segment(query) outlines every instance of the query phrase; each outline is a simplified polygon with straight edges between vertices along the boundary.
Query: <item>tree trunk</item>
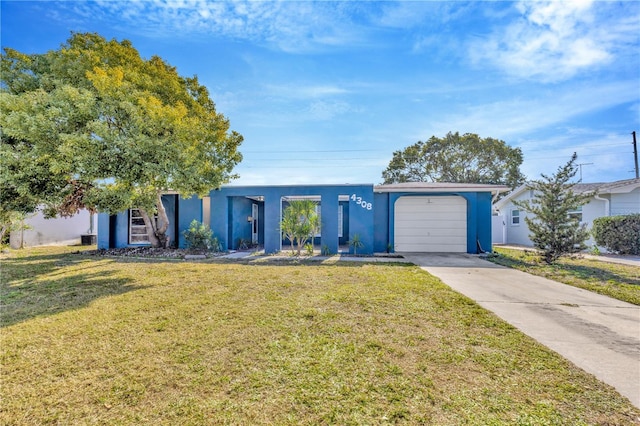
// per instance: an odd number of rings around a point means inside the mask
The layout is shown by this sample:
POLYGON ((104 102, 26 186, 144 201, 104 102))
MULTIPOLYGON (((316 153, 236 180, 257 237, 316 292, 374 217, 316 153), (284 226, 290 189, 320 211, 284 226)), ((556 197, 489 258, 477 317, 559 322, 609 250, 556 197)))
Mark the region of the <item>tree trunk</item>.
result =
POLYGON ((158 217, 157 221, 152 220, 144 209, 139 209, 141 215, 145 223, 150 244, 153 247, 169 248, 170 239, 166 232, 169 226, 169 220, 161 198, 161 194, 159 192, 157 195, 156 205, 158 213, 158 217))
POLYGON ((139 209, 140 214, 142 217, 146 227, 148 239, 151 246, 156 248, 160 246, 160 241, 156 235, 155 226, 156 228, 154 221, 149 216, 145 209, 139 209))
POLYGON ((156 202, 157 206, 158 214, 158 229, 156 229, 156 235, 160 241, 161 247, 165 248, 169 248, 170 239, 166 232, 169 226, 169 220, 166 211, 162 202, 162 198, 160 193, 158 193, 156 202))

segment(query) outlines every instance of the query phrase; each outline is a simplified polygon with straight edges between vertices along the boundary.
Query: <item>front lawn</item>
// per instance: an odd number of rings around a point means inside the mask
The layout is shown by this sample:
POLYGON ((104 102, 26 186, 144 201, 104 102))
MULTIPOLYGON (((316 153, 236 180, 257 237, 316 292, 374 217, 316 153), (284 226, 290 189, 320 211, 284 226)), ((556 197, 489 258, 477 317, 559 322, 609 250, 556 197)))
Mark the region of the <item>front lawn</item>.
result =
POLYGON ((337 263, 323 264, 306 261, 255 261, 242 263, 211 260, 200 262, 99 258, 70 253, 68 248, 31 249, 2 255, 1 266, 0 423, 11 425, 54 424, 223 424, 236 425, 399 424, 476 425, 497 424, 636 424, 640 411, 612 389, 523 334, 415 266, 400 264, 337 263))
POLYGON ((640 306, 640 268, 632 266, 606 262, 584 258, 562 258, 552 265, 548 265, 537 256, 533 250, 522 250, 494 247, 495 255, 489 256, 488 260, 501 265, 513 268, 529 273, 605 295, 640 306))

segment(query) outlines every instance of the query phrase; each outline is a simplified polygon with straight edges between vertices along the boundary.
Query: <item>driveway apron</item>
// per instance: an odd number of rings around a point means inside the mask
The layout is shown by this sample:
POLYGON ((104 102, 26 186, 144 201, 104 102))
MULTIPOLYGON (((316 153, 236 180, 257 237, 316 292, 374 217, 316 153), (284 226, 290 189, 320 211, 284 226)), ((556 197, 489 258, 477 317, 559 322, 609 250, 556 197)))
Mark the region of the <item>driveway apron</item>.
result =
POLYGON ((405 258, 438 278, 455 290, 467 296, 523 332, 616 389, 640 409, 640 307, 605 296, 512 269, 493 264, 476 256, 461 254, 429 254, 402 254, 405 258))

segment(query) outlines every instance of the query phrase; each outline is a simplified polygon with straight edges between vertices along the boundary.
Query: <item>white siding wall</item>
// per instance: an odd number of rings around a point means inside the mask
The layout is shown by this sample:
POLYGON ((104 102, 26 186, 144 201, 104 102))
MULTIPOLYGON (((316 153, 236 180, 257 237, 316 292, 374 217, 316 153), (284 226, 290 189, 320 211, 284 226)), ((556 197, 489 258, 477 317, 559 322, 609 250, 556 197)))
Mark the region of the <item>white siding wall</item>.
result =
MULTIPOLYGON (((607 206, 605 201, 601 200, 591 199, 587 204, 583 206, 582 211, 582 223, 586 223, 587 229, 591 230, 593 223, 594 219, 599 217, 608 216, 607 206)), ((587 247, 591 247, 596 244, 592 237, 590 237, 585 243, 587 247)), ((600 197, 608 199, 610 195, 606 194, 600 197)))
POLYGON ((525 217, 531 216, 518 207, 512 206, 505 212, 507 220, 507 244, 523 245, 528 246, 532 246, 532 242, 529 238, 529 230, 525 221, 525 217), (520 209, 520 220, 518 224, 513 224, 511 218, 511 211, 514 209, 520 209))
MULTIPOLYGON (((518 208, 510 202, 506 206, 501 209, 500 214, 504 215, 506 223, 506 244, 530 246, 534 245, 529 238, 529 230, 524 220, 525 216, 531 216, 520 209, 520 223, 514 226, 511 221, 511 211, 518 208)), ((613 215, 640 213, 640 188, 629 193, 619 194, 603 194, 599 197, 610 200, 610 214, 613 215)), ((582 222, 586 224, 588 229, 592 228, 593 220, 599 217, 608 216, 607 207, 607 203, 603 200, 591 199, 589 203, 585 204, 582 208, 582 222)), ((530 191, 526 191, 516 198, 519 201, 530 199, 530 191)), ((594 238, 590 238, 585 242, 589 247, 595 244, 594 238)))
POLYGON ((503 215, 493 215, 492 218, 492 244, 504 244, 506 241, 506 222, 507 218, 503 215))
MULTIPOLYGON (((12 232, 10 236, 10 244, 12 248, 19 248, 22 242, 27 247, 46 245, 63 245, 80 244, 81 240, 81 235, 87 234, 90 227, 90 214, 87 210, 82 210, 75 216, 68 218, 45 219, 41 212, 36 213, 35 215, 26 219, 24 222, 32 228, 23 231, 25 232, 17 231, 12 232)), ((94 216, 94 233, 97 233, 97 224, 94 216)))
MULTIPOLYGON (((505 208, 500 212, 505 215, 506 227, 506 244, 532 246, 532 242, 529 238, 529 231, 524 218, 530 215, 520 208, 515 206, 512 202, 509 202, 505 208), (512 220, 512 210, 519 210, 519 223, 514 224, 512 220)), ((531 200, 531 191, 525 191, 516 198, 517 201, 531 200)))
POLYGON ((611 215, 625 215, 629 214, 640 213, 640 188, 638 188, 629 193, 621 194, 611 194, 611 215))

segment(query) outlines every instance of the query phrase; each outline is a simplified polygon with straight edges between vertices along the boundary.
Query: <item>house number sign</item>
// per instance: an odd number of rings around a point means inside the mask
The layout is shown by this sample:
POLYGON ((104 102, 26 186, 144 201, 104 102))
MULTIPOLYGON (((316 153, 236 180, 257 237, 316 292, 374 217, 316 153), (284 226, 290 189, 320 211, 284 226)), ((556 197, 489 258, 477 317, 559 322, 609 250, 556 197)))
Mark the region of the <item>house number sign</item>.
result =
POLYGON ((351 195, 350 199, 356 203, 356 204, 361 206, 364 209, 368 210, 372 210, 372 203, 365 200, 362 197, 358 196, 355 193, 351 195))

